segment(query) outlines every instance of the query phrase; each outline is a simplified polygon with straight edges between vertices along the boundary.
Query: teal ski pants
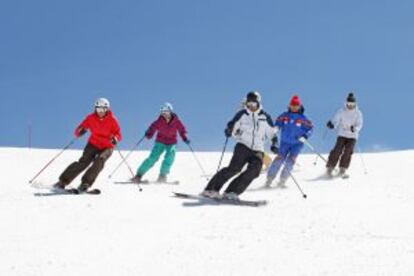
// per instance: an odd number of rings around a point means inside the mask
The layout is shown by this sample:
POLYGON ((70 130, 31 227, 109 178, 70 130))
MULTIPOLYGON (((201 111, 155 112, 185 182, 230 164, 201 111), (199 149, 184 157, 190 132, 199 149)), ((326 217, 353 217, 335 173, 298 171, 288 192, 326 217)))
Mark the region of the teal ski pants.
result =
POLYGON ((161 166, 160 174, 165 176, 169 174, 175 159, 176 149, 176 145, 166 145, 160 142, 156 142, 152 150, 150 155, 141 165, 137 171, 137 175, 143 176, 147 172, 153 167, 163 153, 166 152, 163 162, 161 166))

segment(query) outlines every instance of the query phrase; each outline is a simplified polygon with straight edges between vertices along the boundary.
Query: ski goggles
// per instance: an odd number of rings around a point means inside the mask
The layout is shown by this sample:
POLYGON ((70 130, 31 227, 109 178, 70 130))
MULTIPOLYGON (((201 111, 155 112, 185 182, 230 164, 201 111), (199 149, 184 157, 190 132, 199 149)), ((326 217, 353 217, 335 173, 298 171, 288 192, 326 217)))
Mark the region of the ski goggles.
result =
POLYGON ((258 107, 258 103, 257 102, 249 101, 247 103, 246 101, 246 106, 249 108, 257 108, 258 107))
POLYGON ((96 112, 101 113, 105 113, 109 110, 108 109, 107 107, 97 107, 95 108, 96 112))
POLYGON ((354 102, 347 102, 346 105, 348 109, 354 109, 356 107, 356 103, 354 102))
POLYGON ((167 115, 173 113, 169 110, 161 110, 161 114, 163 114, 167 115))

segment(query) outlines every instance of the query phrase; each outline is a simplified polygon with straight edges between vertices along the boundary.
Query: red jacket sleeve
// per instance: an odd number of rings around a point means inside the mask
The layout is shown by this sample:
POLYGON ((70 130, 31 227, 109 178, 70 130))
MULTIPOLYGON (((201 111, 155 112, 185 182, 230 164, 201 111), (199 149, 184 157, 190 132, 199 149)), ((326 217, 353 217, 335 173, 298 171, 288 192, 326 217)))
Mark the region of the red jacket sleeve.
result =
POLYGON ((177 126, 178 131, 181 137, 184 141, 188 140, 186 127, 184 125, 180 119, 178 119, 177 126))
POLYGON ((76 137, 79 137, 81 134, 81 130, 84 129, 86 130, 90 128, 90 119, 91 121, 90 115, 86 117, 80 125, 76 128, 74 133, 76 137))
POLYGON ((150 139, 154 136, 155 132, 159 129, 159 119, 158 119, 152 123, 148 129, 146 133, 146 137, 149 139, 150 139))
POLYGON ((120 126, 119 122, 116 117, 113 117, 113 134, 114 136, 118 142, 122 140, 122 135, 120 126))

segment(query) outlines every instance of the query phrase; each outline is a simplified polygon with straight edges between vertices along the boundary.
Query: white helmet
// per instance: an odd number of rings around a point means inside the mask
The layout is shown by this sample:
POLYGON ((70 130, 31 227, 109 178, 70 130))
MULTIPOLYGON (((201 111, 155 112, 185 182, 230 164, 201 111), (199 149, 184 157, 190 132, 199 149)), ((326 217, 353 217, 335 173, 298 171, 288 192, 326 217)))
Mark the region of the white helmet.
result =
POLYGON ((100 98, 96 100, 95 104, 95 108, 105 108, 109 109, 110 108, 110 104, 109 100, 108 100, 105 98, 100 98))
POLYGON ((171 112, 171 113, 173 112, 173 108, 172 104, 171 104, 167 102, 163 104, 160 110, 162 112, 160 113, 167 112, 171 112))

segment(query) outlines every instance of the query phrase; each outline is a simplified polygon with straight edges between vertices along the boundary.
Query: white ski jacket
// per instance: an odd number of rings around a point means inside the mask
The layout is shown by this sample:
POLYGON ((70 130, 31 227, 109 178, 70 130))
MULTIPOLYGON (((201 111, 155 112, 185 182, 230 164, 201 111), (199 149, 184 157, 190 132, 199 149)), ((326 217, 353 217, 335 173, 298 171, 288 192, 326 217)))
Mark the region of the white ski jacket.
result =
POLYGON ((255 112, 253 112, 246 108, 238 112, 232 120, 228 124, 228 128, 232 129, 232 134, 236 141, 246 146, 252 150, 257 151, 264 152, 266 140, 271 140, 276 136, 277 130, 274 126, 271 117, 265 112, 261 109, 255 112))
POLYGON ((348 138, 359 139, 359 134, 363 126, 363 116, 361 112, 358 107, 352 110, 344 107, 339 109, 333 119, 332 122, 334 126, 337 131, 338 136, 348 138), (352 133, 351 127, 352 125, 354 130, 352 133))

